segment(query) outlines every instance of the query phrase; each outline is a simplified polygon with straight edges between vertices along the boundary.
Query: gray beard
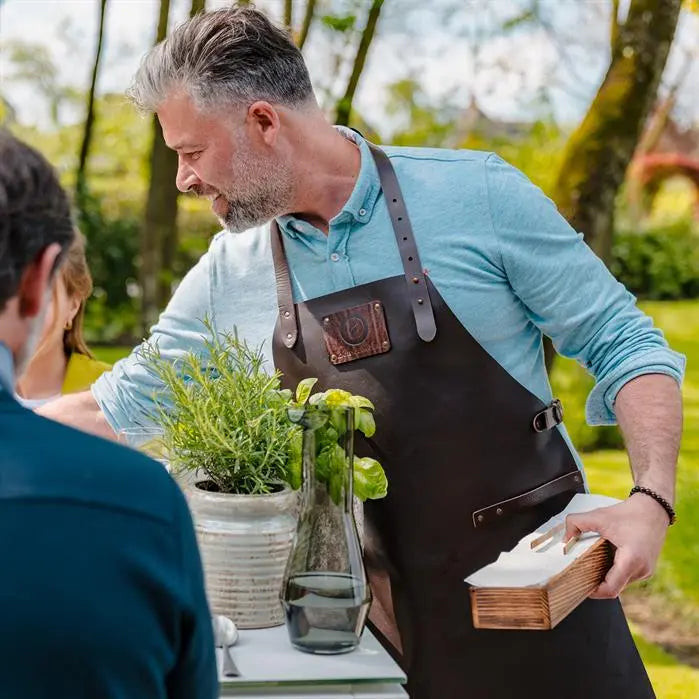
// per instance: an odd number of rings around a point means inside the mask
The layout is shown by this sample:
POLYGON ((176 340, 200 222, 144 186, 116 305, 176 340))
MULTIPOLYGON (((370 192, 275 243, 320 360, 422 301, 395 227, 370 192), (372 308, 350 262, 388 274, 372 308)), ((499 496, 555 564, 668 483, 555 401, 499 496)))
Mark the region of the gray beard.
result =
POLYGON ((246 200, 239 199, 231 200, 224 196, 227 204, 228 210, 224 217, 218 219, 228 232, 236 234, 265 224, 273 218, 284 212, 285 207, 283 203, 264 194, 260 193, 246 200))
POLYGON ((287 213, 291 210, 294 196, 293 179, 291 169, 284 163, 259 158, 243 147, 238 154, 236 162, 240 171, 246 173, 245 180, 240 188, 228 192, 219 190, 220 194, 226 201, 228 210, 223 217, 218 217, 222 225, 231 233, 241 233, 252 228, 264 225, 277 216, 287 213))

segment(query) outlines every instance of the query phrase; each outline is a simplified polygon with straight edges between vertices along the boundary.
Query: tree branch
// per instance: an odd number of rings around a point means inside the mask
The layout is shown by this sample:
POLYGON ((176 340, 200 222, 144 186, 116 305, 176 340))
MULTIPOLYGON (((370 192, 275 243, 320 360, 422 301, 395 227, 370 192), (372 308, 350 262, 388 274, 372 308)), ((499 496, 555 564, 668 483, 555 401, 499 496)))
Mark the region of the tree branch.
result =
POLYGON ((190 11, 190 18, 194 17, 198 13, 205 11, 206 0, 192 0, 190 11))
POLYGON ((384 0, 373 0, 368 15, 367 22, 362 34, 352 70, 344 96, 339 101, 337 106, 335 123, 339 125, 348 125, 353 101, 357 86, 365 64, 369 47, 373 39, 382 5, 384 0))
POLYGON ((311 24, 314 18, 316 4, 316 0, 308 0, 302 24, 297 43, 300 50, 302 50, 306 42, 311 24))
POLYGON ((85 125, 79 158, 79 162, 76 174, 76 187, 79 198, 83 192, 87 159, 92 138, 92 133, 95 116, 95 111, 94 107, 95 101, 96 84, 98 75, 102 52, 107 0, 101 0, 99 20, 97 44, 90 86, 88 94, 88 101, 85 125))
POLYGON ((610 33, 610 45, 612 52, 619 39, 620 26, 619 21, 620 0, 612 0, 611 2, 610 33))

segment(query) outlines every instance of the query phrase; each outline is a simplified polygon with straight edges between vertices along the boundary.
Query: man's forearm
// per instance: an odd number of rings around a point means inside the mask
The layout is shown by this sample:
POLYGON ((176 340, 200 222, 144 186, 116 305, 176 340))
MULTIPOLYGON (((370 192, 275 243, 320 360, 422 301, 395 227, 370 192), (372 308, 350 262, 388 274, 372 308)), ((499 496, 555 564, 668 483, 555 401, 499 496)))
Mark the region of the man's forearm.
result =
POLYGON ((117 436, 107 421, 103 412, 89 390, 81 393, 67 395, 46 404, 36 410, 38 414, 78 429, 107 439, 116 440, 117 436))
POLYGON ((648 374, 637 377, 625 384, 617 395, 614 408, 619 426, 623 434, 636 484, 652 489, 668 500, 674 503, 676 466, 682 430, 682 399, 678 383, 670 376, 659 374, 648 374))

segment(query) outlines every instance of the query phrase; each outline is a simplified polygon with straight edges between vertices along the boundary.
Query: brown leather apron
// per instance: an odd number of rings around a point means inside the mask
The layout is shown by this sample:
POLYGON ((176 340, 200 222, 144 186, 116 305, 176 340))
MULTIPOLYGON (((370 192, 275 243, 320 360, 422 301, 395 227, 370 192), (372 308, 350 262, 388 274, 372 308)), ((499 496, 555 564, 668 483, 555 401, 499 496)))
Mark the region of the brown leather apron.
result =
POLYGON ((357 454, 376 457, 386 469, 390 491, 385 499, 365 502, 366 558, 374 596, 371 618, 376 632, 408 673, 408 690, 414 699, 549 697, 636 699, 654 696, 618 601, 586 601, 551 632, 477 630, 473 628, 468 590, 463 578, 494 559, 563 508, 575 492, 584 492, 583 481, 571 452, 556 427, 561 418, 559 403, 547 406, 509 375, 467 332, 423 272, 407 212, 393 168, 384 152, 372 146, 405 273, 294 305, 282 238, 276 223, 272 223, 272 243, 280 309, 273 344, 275 366, 284 373, 283 385, 292 388, 304 377, 318 377, 320 388, 339 387, 370 398, 376 407, 376 436, 356 443, 357 454))

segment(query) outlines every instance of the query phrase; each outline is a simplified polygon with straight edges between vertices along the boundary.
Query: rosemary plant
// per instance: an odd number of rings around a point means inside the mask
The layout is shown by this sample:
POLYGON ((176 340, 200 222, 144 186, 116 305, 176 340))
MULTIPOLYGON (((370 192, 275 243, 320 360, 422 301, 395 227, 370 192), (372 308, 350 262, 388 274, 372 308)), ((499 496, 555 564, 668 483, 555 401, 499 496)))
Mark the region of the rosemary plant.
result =
POLYGON ((280 372, 265 372, 262 350, 251 348, 234 334, 215 332, 210 322, 204 321, 209 337, 205 340, 206 362, 200 355, 191 352, 175 362, 162 358, 157 347, 147 346, 141 352, 146 365, 162 382, 164 389, 156 398, 159 409, 159 421, 164 431, 164 441, 175 471, 198 471, 210 489, 237 494, 266 494, 280 490, 286 483, 298 489, 301 478, 301 428, 289 421, 288 412, 292 398, 289 391, 280 390, 280 372))

